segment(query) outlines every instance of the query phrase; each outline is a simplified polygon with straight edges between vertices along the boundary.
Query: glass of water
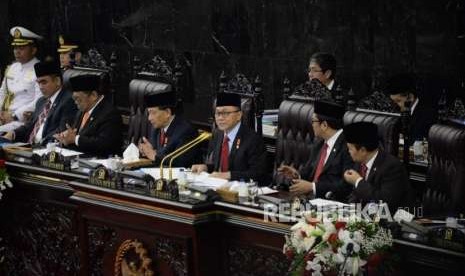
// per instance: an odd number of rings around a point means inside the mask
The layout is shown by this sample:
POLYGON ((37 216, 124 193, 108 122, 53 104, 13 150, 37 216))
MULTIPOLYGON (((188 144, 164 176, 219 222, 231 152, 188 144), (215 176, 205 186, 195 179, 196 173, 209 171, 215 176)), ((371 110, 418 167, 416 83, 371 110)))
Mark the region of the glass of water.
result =
POLYGON ((257 204, 256 203, 256 198, 258 194, 259 190, 259 188, 256 182, 253 182, 248 184, 248 191, 249 201, 250 205, 257 206, 259 205, 257 204))

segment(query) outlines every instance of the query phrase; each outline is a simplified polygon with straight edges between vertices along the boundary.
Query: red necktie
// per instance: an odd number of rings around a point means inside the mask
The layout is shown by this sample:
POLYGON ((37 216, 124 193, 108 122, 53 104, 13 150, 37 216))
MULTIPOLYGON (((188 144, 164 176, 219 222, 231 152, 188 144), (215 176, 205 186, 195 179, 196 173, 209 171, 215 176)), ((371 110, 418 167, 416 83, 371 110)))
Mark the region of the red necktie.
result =
POLYGON ((160 132, 159 142, 161 146, 164 146, 165 142, 165 133, 164 129, 161 129, 160 132))
POLYGON ((225 135, 223 141, 221 151, 221 155, 220 164, 221 172, 227 172, 229 168, 229 146, 228 144, 229 140, 228 136, 225 135))
POLYGON ((48 100, 39 116, 34 125, 34 127, 31 133, 30 134, 28 141, 31 145, 34 141, 35 137, 37 134, 40 128, 40 127, 44 122, 51 108, 51 102, 52 101, 48 100))
POLYGON ((361 163, 360 168, 360 172, 359 172, 361 176, 365 179, 366 178, 366 174, 368 169, 366 165, 363 163, 361 163))
POLYGON ((314 177, 313 182, 317 182, 322 172, 324 167, 325 161, 327 154, 328 145, 325 143, 322 148, 320 152, 320 156, 317 167, 315 173, 314 177))

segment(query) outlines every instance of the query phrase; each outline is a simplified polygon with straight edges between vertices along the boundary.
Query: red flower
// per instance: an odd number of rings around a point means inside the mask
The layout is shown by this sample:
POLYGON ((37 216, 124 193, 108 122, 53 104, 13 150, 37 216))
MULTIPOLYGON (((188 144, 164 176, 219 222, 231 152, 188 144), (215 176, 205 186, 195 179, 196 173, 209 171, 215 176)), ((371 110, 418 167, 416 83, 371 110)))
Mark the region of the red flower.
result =
POLYGON ((337 234, 336 233, 332 233, 328 238, 328 242, 332 244, 336 243, 338 238, 337 234))
POLYGON ((315 255, 315 253, 313 252, 311 252, 307 254, 304 258, 305 263, 308 261, 312 261, 314 259, 315 255))
POLYGON ((343 229, 345 229, 347 223, 342 221, 338 221, 335 223, 335 227, 337 231, 338 230, 342 228, 343 229))
POLYGON ((1 159, 0 160, 0 168, 4 168, 5 166, 5 160, 1 159))
POLYGON ((292 260, 294 258, 295 254, 293 250, 288 248, 285 253, 286 257, 290 260, 292 260))
POLYGON ((384 258, 384 254, 380 253, 374 253, 368 257, 367 262, 368 267, 378 267, 380 263, 381 263, 384 258))
POLYGON ((301 236, 304 238, 308 237, 307 236, 306 232, 302 230, 301 231, 301 236))

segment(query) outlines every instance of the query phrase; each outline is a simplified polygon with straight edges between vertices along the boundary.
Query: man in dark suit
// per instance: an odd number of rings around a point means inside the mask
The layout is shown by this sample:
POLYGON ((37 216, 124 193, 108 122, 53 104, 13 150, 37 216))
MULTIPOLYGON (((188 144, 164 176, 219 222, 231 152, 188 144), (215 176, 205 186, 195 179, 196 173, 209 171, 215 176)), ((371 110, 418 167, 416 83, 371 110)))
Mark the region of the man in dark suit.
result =
POLYGON ((400 161, 395 157, 378 149, 379 140, 378 135, 377 125, 373 123, 363 122, 357 122, 344 127, 348 149, 352 158, 357 164, 353 169, 348 170, 343 174, 346 181, 355 187, 349 198, 349 202, 356 203, 360 202, 363 204, 382 201, 388 204, 391 213, 396 211, 398 207, 409 207, 412 203, 412 190, 409 181, 408 173, 400 161))
POLYGON ((218 127, 214 134, 208 148, 206 164, 198 164, 192 166, 192 172, 213 171, 212 176, 230 180, 241 180, 248 181, 251 179, 264 183, 266 172, 266 152, 262 138, 256 133, 241 123, 242 114, 241 109, 241 100, 239 95, 231 93, 221 93, 217 95, 215 115, 215 121, 218 127))
MULTIPOLYGON (((176 115, 176 106, 177 100, 174 92, 167 92, 163 93, 156 93, 145 95, 145 102, 148 108, 148 118, 154 129, 149 141, 145 136, 139 144, 140 153, 153 161, 155 165, 159 165, 161 160, 167 155, 195 138, 198 133, 189 122, 179 115, 176 115)), ((194 162, 199 153, 197 147, 193 148, 172 161, 174 166, 179 167, 190 167, 194 162)))
POLYGON ((308 70, 308 74, 309 80, 317 79, 331 91, 332 91, 336 88, 335 85, 336 67, 337 65, 335 57, 332 54, 323 52, 317 52, 312 55, 310 59, 308 70))
POLYGON ((38 100, 31 120, 24 125, 4 135, 4 138, 14 141, 27 142, 33 144, 37 144, 44 145, 53 140, 53 135, 65 129, 65 123, 71 123, 77 111, 77 109, 71 97, 70 91, 62 90, 62 78, 59 64, 52 61, 40 62, 35 64, 34 68, 38 83, 43 96, 38 100))
POLYGON ((69 36, 59 35, 58 39, 59 45, 57 51, 60 56, 60 64, 63 71, 67 70, 71 68, 76 64, 79 64, 82 56, 81 50, 78 43, 76 41, 72 41, 69 36))
POLYGON ((405 111, 407 104, 410 109, 409 137, 409 144, 411 145, 418 140, 423 140, 423 138, 427 138, 430 127, 434 124, 436 116, 432 108, 426 101, 422 100, 417 96, 416 87, 416 78, 413 74, 401 73, 393 76, 388 80, 387 91, 389 94, 392 101, 399 106, 400 110, 405 111))
MULTIPOLYGON (((349 184, 344 181, 343 175, 345 170, 353 167, 353 162, 349 154, 346 143, 344 134, 342 130, 342 119, 345 111, 342 106, 332 103, 320 101, 316 101, 314 105, 314 111, 311 124, 316 137, 322 139, 316 141, 312 149, 312 153, 306 165, 301 169, 300 176, 293 179, 293 183, 289 191, 294 195, 298 196, 303 195, 313 195, 318 198, 329 198, 341 200, 345 199, 350 192, 351 188, 349 184)), ((289 175, 299 176, 295 169, 287 166, 283 166, 278 170, 289 175)))
POLYGON ((120 154, 122 145, 122 121, 121 116, 109 99, 99 92, 100 77, 95 75, 80 75, 71 78, 70 82, 73 92, 73 98, 79 110, 75 120, 74 126, 67 126, 66 130, 54 136, 61 143, 66 147, 91 155, 95 155, 101 157, 107 157, 114 154, 120 154))

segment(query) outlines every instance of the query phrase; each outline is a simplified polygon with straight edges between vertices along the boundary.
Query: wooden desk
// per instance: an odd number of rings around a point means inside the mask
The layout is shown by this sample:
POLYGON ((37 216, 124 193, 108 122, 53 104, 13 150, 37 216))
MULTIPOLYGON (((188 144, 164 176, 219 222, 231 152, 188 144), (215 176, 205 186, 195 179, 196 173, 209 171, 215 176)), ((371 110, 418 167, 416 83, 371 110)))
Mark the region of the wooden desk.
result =
MULTIPOLYGON (((7 165, 15 187, 6 191, 4 198, 0 203, 0 236, 4 238, 2 244, 5 248, 5 263, 0 268, 0 275, 114 275, 115 259, 119 247, 124 241, 136 239, 143 243, 153 261, 153 269, 157 275, 285 275, 289 264, 282 252, 285 234, 289 233, 290 223, 264 221, 264 211, 250 207, 218 201, 210 204, 192 205, 88 185, 84 174, 64 173, 31 166, 8 162, 7 165)), ((415 271, 433 271, 444 274, 451 274, 464 271, 465 254, 426 246, 396 239, 395 245, 402 259, 400 270, 408 274, 415 271)))

